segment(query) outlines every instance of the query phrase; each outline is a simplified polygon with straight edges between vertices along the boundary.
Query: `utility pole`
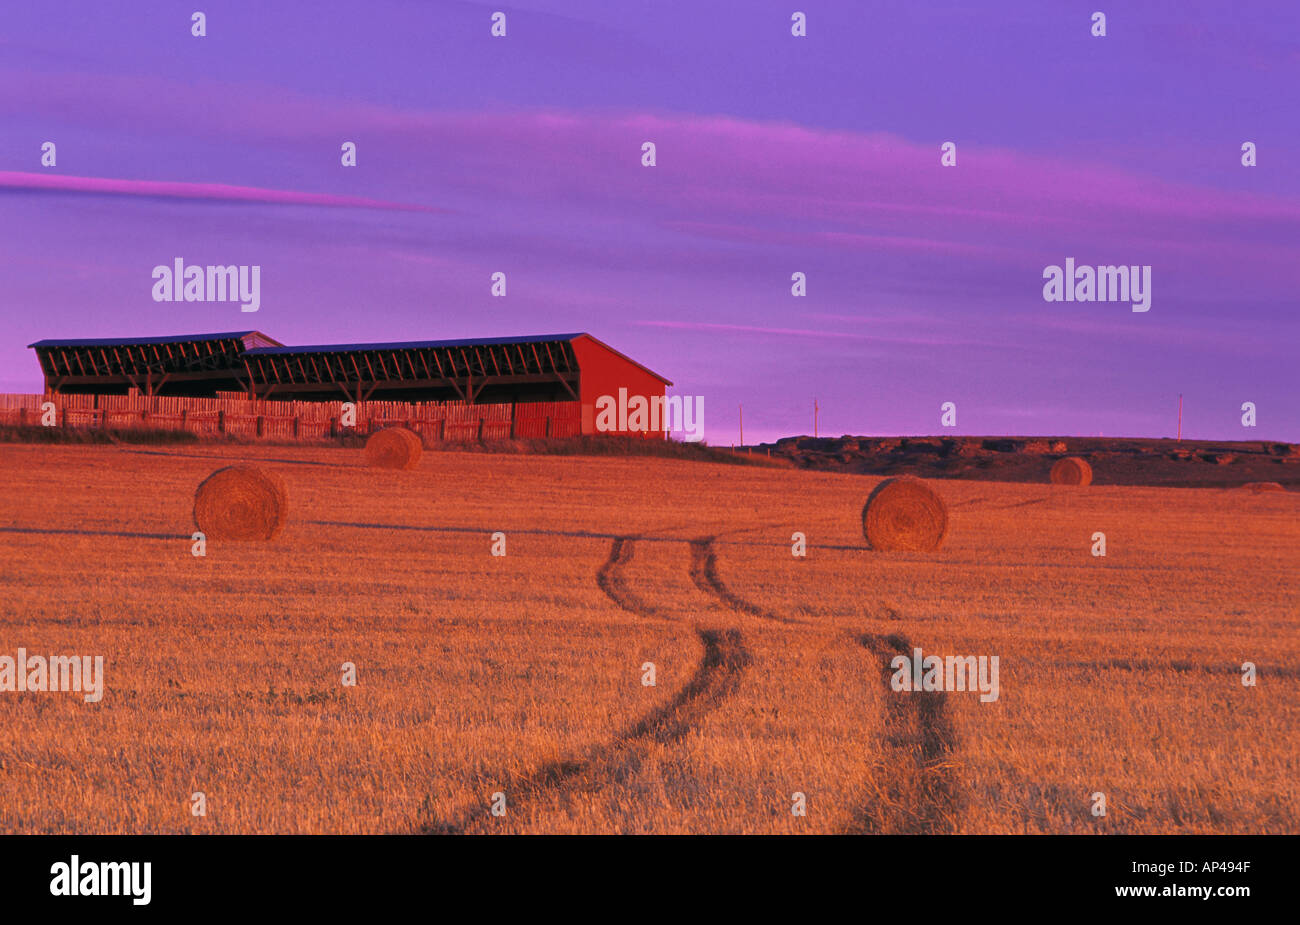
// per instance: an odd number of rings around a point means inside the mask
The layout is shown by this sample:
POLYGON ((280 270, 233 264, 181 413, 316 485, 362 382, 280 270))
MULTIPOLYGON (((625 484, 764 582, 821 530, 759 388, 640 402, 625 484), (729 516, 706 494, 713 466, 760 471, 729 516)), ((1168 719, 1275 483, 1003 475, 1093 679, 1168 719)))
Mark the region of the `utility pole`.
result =
POLYGON ((1177 440, 1181 442, 1181 429, 1183 396, 1180 392, 1179 401, 1177 434, 1177 440))
POLYGON ((743 429, 743 405, 738 404, 739 414, 739 442, 742 447, 744 446, 743 429))
POLYGON ((818 430, 818 418, 819 406, 816 398, 814 398, 814 436, 816 439, 819 435, 818 430))

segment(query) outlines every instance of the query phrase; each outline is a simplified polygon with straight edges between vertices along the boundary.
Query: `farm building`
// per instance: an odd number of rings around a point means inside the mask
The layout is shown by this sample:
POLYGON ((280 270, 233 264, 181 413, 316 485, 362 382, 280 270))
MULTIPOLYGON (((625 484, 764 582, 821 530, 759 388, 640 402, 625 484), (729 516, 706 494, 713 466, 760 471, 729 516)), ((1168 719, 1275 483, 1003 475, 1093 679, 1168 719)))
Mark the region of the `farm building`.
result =
MULTIPOLYGON (((580 415, 582 434, 596 433, 597 401, 604 396, 662 398, 671 382, 586 333, 501 338, 366 344, 287 346, 257 331, 126 339, 42 340, 31 344, 42 367, 47 395, 74 394, 215 397, 239 392, 254 400, 389 402, 462 402, 469 405, 514 405, 543 402, 572 404, 580 415)), ((662 425, 649 434, 664 436, 662 425)))

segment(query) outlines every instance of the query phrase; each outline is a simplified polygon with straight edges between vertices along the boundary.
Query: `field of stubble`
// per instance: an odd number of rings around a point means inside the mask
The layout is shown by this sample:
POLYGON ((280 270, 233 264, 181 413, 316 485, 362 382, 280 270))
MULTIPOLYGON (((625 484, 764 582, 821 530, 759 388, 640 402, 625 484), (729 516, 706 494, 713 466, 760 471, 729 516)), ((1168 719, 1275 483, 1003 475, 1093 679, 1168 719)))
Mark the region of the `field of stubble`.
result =
POLYGON ((272 447, 0 447, 0 653, 104 654, 107 690, 95 705, 72 693, 0 693, 0 832, 689 832, 764 833, 841 832, 1300 832, 1300 496, 1221 490, 932 482, 951 507, 952 532, 936 554, 875 553, 864 549, 858 513, 876 478, 662 460, 427 453, 414 473, 364 470, 360 451, 272 447), (204 475, 238 458, 282 472, 291 494, 290 524, 274 544, 209 545, 205 559, 191 556, 193 490, 204 475), (999 655, 1001 698, 986 704, 974 693, 898 694, 888 688, 888 659, 916 645, 928 654, 999 655), (807 558, 791 556, 792 532, 807 534, 807 558), (1093 532, 1106 532, 1108 557, 1090 555, 1093 532), (1241 685, 1242 662, 1258 665, 1258 686, 1241 685), (193 792, 207 794, 207 817, 190 815, 193 792), (494 531, 507 534, 507 556, 489 554, 494 531), (341 686, 343 662, 357 665, 358 686, 341 686), (1091 793, 1106 793, 1107 816, 1093 816, 1091 793), (487 812, 494 792, 506 794, 505 816, 487 812), (791 815, 793 793, 806 794, 807 816, 791 815), (643 663, 654 663, 657 685, 643 686, 643 663))

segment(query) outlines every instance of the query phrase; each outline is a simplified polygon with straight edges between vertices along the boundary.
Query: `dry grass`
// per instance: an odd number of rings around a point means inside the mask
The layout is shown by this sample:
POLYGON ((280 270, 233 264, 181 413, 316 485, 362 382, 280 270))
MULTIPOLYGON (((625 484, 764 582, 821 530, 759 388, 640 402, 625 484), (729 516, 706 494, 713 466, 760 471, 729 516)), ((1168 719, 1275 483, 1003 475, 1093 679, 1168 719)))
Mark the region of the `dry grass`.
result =
POLYGON ((97 705, 72 694, 1 693, 8 735, 0 755, 0 832, 159 832, 612 831, 659 832, 1298 832, 1300 500, 1292 494, 1093 486, 1086 493, 1025 484, 939 483, 952 520, 944 548, 932 553, 870 553, 862 540, 860 509, 877 479, 671 460, 428 453, 412 472, 365 469, 361 450, 242 447, 0 446, 1 653, 104 654, 108 686, 97 705), (209 543, 206 559, 189 554, 193 489, 215 467, 242 459, 280 472, 292 498, 290 523, 271 545, 209 543), (887 688, 887 658, 913 645, 929 653, 1000 655, 1001 700, 986 705, 974 694, 897 694, 887 688), (1246 659, 1260 666, 1259 687, 1243 688, 1238 669, 1246 659), (495 819, 485 811, 494 790, 507 792, 508 815, 495 819), (209 816, 190 817, 188 798, 197 789, 208 794, 209 816), (1107 792, 1109 816, 1092 818, 1088 794, 1107 792), (793 531, 808 534, 808 558, 790 556, 793 531), (792 792, 807 793, 808 818, 790 816, 792 792), (342 662, 357 664, 359 686, 340 686, 342 662), (1089 555, 1093 532, 1107 533, 1108 557, 1089 555), (490 556, 492 532, 507 533, 508 556, 490 556), (641 686, 641 663, 656 663, 658 686, 641 686))

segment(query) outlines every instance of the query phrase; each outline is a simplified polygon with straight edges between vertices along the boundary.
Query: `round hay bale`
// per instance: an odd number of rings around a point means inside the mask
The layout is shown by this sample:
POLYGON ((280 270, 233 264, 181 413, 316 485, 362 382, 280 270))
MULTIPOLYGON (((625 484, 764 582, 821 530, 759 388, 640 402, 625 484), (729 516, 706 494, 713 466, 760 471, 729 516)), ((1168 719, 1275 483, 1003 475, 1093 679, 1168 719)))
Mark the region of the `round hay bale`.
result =
POLYGON ((948 515, 946 503, 924 482, 909 475, 884 480, 872 491, 863 508, 862 516, 864 536, 872 549, 884 551, 929 551, 937 549, 942 543, 948 531, 948 515))
POLYGON ((279 535, 287 519, 288 499, 285 483, 279 474, 251 465, 235 465, 216 470, 199 485, 195 493, 194 518, 196 526, 208 539, 227 540, 270 540, 279 535))
POLYGON ((389 427, 373 433, 367 440, 365 447, 366 464, 372 467, 405 470, 413 469, 422 455, 423 445, 419 436, 410 430, 400 427, 389 427))
POLYGON ((1254 482, 1244 483, 1241 487, 1249 490, 1255 493, 1272 492, 1282 492, 1286 491, 1285 487, 1278 482, 1254 482))
POLYGON ((404 436, 411 444, 414 450, 416 460, 418 460, 423 451, 423 441, 420 435, 416 432, 410 429, 402 428, 402 432, 404 436))
POLYGON ((1087 461, 1079 457, 1070 456, 1060 459, 1053 466, 1050 473, 1051 484, 1087 486, 1092 482, 1092 469, 1087 461))

